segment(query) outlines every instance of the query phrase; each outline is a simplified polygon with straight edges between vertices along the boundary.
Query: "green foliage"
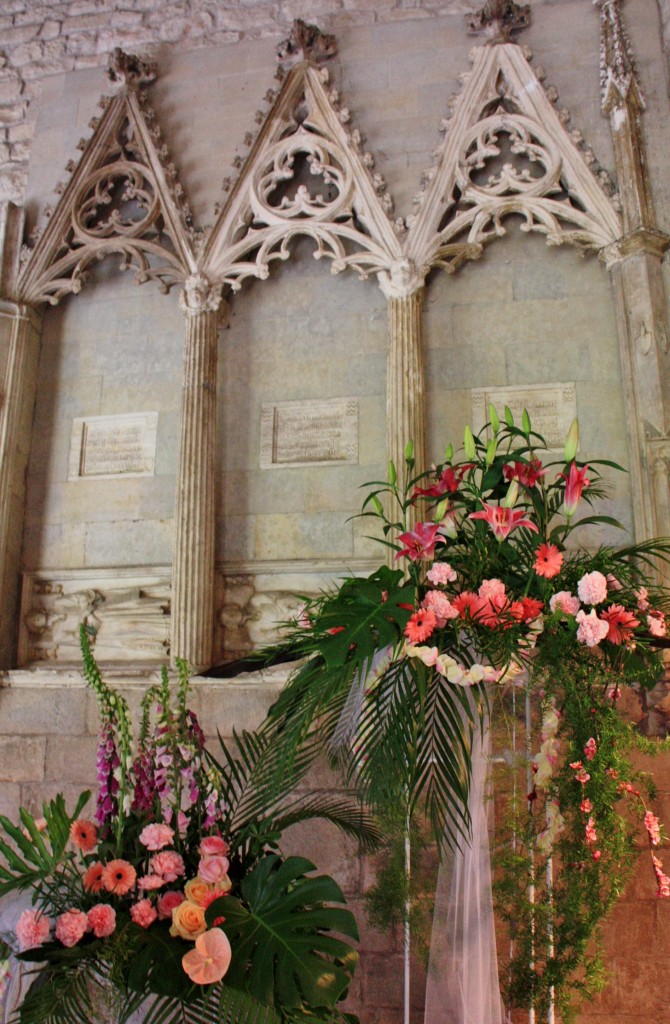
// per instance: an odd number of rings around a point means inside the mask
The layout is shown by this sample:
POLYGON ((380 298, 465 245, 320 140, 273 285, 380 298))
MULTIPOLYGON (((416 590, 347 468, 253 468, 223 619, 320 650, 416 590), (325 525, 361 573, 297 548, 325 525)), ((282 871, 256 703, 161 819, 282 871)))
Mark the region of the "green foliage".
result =
POLYGON ((331 1007, 344 995, 351 979, 358 956, 350 944, 332 932, 358 940, 358 931, 353 915, 343 907, 344 897, 335 882, 327 876, 306 876, 306 872, 314 871, 314 864, 302 858, 292 856, 285 861, 268 854, 241 882, 241 900, 229 896, 214 902, 207 910, 207 920, 211 925, 222 913, 226 917, 221 926, 231 941, 233 959, 227 975, 227 984, 247 991, 260 1002, 280 1008, 331 1007))

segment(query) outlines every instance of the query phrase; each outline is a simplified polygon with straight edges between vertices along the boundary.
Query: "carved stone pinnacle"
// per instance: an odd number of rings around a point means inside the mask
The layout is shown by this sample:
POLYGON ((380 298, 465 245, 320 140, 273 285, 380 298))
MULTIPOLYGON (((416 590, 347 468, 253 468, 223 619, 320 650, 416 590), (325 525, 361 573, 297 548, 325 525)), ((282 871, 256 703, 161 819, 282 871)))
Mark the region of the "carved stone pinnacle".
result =
POLYGON ((301 19, 295 19, 292 27, 290 36, 277 46, 277 58, 280 64, 286 67, 304 61, 310 61, 319 65, 337 54, 337 43, 334 35, 324 33, 316 26, 305 22, 301 19))
POLYGON ((126 88, 137 89, 154 81, 157 75, 157 63, 144 61, 137 56, 125 53, 121 48, 117 47, 113 51, 109 59, 107 73, 109 80, 119 88, 126 88))
POLYGON ((473 35, 486 34, 488 44, 507 43, 512 42, 512 36, 529 27, 531 18, 530 13, 530 4, 521 6, 510 0, 487 0, 483 7, 473 14, 466 15, 465 19, 468 33, 473 35))

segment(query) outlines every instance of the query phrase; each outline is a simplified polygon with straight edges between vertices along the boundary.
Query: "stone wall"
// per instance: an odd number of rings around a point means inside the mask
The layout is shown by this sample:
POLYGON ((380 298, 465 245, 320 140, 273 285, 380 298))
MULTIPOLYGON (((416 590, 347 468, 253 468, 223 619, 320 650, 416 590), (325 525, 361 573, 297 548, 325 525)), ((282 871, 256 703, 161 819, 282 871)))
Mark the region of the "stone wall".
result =
MULTIPOLYGON (((172 545, 184 323, 174 295, 162 296, 152 283, 139 288, 110 261, 102 262, 84 291, 46 312, 27 491, 22 564, 34 609, 21 668, 0 679, 0 810, 13 815, 21 802, 32 809, 60 788, 71 796, 93 778, 95 709, 72 664, 76 656, 69 616, 100 615, 99 641, 113 675, 136 703, 162 657, 172 545), (133 412, 158 412, 156 465, 153 476, 111 480, 67 480, 73 419, 133 412), (137 666, 129 582, 151 605, 156 644, 137 666)), ((344 0, 331 2, 231 3, 81 0, 40 5, 27 0, 0 0, 0 125, 0 198, 25 199, 29 229, 42 222, 56 185, 95 113, 108 54, 114 46, 153 54, 160 76, 148 93, 199 227, 212 222, 223 178, 229 174, 269 89, 275 88, 275 49, 299 15, 338 35, 339 56, 330 66, 331 78, 388 182, 399 215, 407 215, 438 138, 438 129, 474 41, 464 33, 462 3, 344 0)), ((347 568, 362 569, 380 558, 362 521, 346 521, 360 506, 359 485, 385 472, 386 301, 374 281, 332 275, 302 242, 286 262, 232 298, 228 328, 220 332, 217 527, 219 656, 238 654, 271 638, 273 620, 287 615, 298 591, 314 592, 347 568), (263 469, 259 461, 261 409, 267 402, 356 398, 359 416, 358 463, 347 466, 263 469)), ((472 415, 472 389, 573 382, 582 430, 582 458, 604 455, 625 464, 629 458, 613 304, 608 274, 593 256, 582 261, 571 248, 554 249, 510 223, 509 232, 453 277, 434 271, 426 286, 424 310, 429 456, 438 460, 472 415)), ((670 950, 667 907, 651 897, 654 882, 641 859, 640 874, 606 932, 615 981, 588 1014, 606 1024, 643 1024, 662 1015, 670 997, 664 959, 670 950)), ((609 128, 599 109, 597 14, 586 0, 535 3, 527 42, 602 165, 614 169, 609 128)), ((655 0, 627 0, 625 11, 648 104, 645 119, 650 173, 660 226, 670 224, 668 113, 659 17, 655 0)), ((390 1024, 400 1019, 400 937, 365 930, 363 963, 353 1000, 364 1009, 364 1024, 390 1024)), ((196 681, 196 707, 210 735, 255 725, 278 690, 282 675, 233 682, 196 681)), ((372 869, 332 837, 316 831, 299 836, 301 849, 339 877, 358 908, 372 869)), ((631 527, 631 496, 626 478, 619 477, 605 509, 631 527)), ((661 817, 670 821, 670 769, 658 761, 661 817)), ((612 535, 593 531, 594 545, 612 535)))

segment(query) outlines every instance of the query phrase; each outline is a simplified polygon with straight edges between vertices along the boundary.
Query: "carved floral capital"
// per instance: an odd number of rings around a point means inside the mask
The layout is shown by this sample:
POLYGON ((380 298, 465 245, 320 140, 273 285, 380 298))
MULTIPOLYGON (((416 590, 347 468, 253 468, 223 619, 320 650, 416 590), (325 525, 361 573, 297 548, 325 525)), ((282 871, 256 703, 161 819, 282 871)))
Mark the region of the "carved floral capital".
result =
POLYGON ((213 286, 204 274, 195 274, 185 280, 183 289, 179 296, 179 307, 186 316, 194 316, 219 310, 222 300, 220 286, 213 286))
POLYGON ((403 258, 390 265, 389 269, 378 273, 377 278, 381 289, 387 299, 395 299, 406 298, 413 295, 423 288, 425 283, 425 278, 417 269, 411 260, 403 258))

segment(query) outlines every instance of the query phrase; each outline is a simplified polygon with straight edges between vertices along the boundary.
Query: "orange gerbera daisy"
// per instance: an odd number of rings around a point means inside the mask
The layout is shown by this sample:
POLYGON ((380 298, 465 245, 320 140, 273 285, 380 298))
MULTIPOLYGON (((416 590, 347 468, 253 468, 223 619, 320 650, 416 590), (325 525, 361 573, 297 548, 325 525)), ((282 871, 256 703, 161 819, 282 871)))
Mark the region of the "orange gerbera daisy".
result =
POLYGON ((102 875, 102 882, 105 889, 109 892, 119 896, 125 895, 134 887, 136 880, 136 870, 130 863, 122 859, 117 859, 109 862, 104 868, 102 875))
POLYGON ((536 560, 533 567, 536 573, 540 576, 549 579, 553 578, 560 572, 563 562, 563 555, 554 544, 543 543, 535 550, 536 560))
POLYGON ((429 637, 435 628, 436 624, 436 617, 433 611, 429 609, 420 609, 410 617, 405 627, 404 632, 412 643, 420 643, 429 637))
POLYGON ((88 853, 92 851, 97 844, 98 839, 96 826, 90 821, 86 819, 77 819, 71 824, 70 831, 70 838, 74 844, 84 853, 88 853))
POLYGON ((89 866, 83 877, 83 886, 86 891, 94 893, 100 892, 103 888, 103 875, 104 867, 101 862, 97 861, 89 866))

